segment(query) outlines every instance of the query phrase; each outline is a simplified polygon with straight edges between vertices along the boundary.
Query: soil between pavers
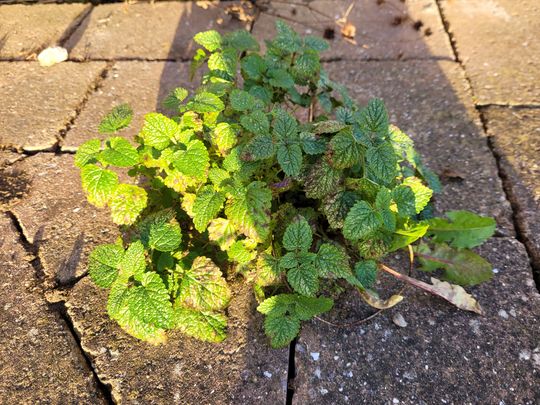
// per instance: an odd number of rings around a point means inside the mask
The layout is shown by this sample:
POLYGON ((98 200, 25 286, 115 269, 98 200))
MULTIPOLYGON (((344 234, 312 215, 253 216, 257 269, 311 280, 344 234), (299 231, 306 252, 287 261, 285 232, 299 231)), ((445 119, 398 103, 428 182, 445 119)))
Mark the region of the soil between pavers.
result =
POLYGON ((106 64, 102 62, 79 63, 65 62, 48 68, 40 67, 37 62, 0 62, 0 70, 2 74, 0 78, 0 146, 7 146, 28 151, 46 150, 54 147, 58 140, 62 131, 66 129, 70 121, 75 117, 76 113, 87 93, 98 79, 106 64))
POLYGON ((275 33, 274 22, 280 18, 300 33, 321 36, 325 35, 330 44, 330 50, 324 53, 323 57, 333 59, 339 58, 347 60, 382 59, 408 59, 412 58, 431 59, 454 59, 451 46, 443 26, 435 0, 410 0, 406 2, 398 0, 375 1, 369 0, 350 1, 346 0, 331 1, 327 0, 308 1, 309 6, 300 2, 269 1, 260 3, 262 12, 254 24, 253 33, 259 40, 270 39, 275 33), (346 20, 356 27, 355 43, 345 40, 340 33, 341 27, 334 22, 345 15, 350 4, 355 4, 346 20))
POLYGON ((488 146, 477 112, 471 102, 470 91, 459 64, 447 61, 410 61, 398 62, 383 61, 379 62, 336 62, 323 65, 332 79, 344 84, 349 88, 351 96, 363 106, 373 97, 382 98, 386 103, 391 122, 412 137, 429 167, 442 177, 443 193, 436 196, 436 208, 439 213, 456 209, 468 209, 481 214, 493 216, 497 221, 499 232, 504 235, 514 235, 511 209, 503 191, 502 184, 498 174, 495 160, 488 146))
POLYGON ((0 270, 2 281, 0 288, 0 364, 1 375, 0 382, 0 403, 5 404, 67 403, 74 404, 105 404, 106 402, 96 387, 96 382, 65 323, 57 314, 50 310, 36 281, 35 272, 29 261, 31 259, 20 243, 18 233, 5 213, 0 213, 0 270))
POLYGON ((486 120, 487 129, 496 153, 499 157, 499 164, 503 175, 506 179, 506 186, 515 208, 515 215, 521 229, 527 247, 537 271, 540 267, 540 166, 538 160, 540 156, 540 109, 519 109, 491 107, 483 110, 483 114, 486 120))
MULTIPOLYGON (((293 399, 294 404, 436 404, 515 404, 532 405, 540 402, 540 297, 534 283, 524 247, 513 238, 493 238, 479 251, 490 260, 497 272, 490 282, 468 289, 481 303, 486 316, 481 316, 456 309, 441 300, 409 287, 404 301, 368 323, 359 326, 342 329, 327 326, 315 320, 303 326, 296 348, 295 362, 297 374, 294 383, 296 389, 293 399), (403 328, 393 324, 392 317, 398 313, 402 314, 408 325, 403 328)), ((336 323, 358 320, 372 313, 357 295, 351 293, 339 300, 335 309, 323 317, 336 323)))
POLYGON ((240 2, 206 3, 206 9, 194 1, 182 2, 167 2, 126 4, 128 3, 105 4, 94 7, 90 15, 66 43, 66 47, 70 52, 70 58, 78 60, 93 59, 124 59, 128 58, 177 60, 191 57, 196 48, 192 38, 198 32, 213 29, 225 31, 249 27, 249 21, 241 21, 225 12, 227 8, 233 6, 244 7, 249 14, 253 10, 247 2, 242 6, 240 2))
POLYGON ((450 32, 454 38, 458 54, 464 65, 472 83, 477 103, 485 105, 490 104, 540 104, 540 88, 537 81, 540 76, 540 43, 537 39, 540 35, 540 3, 536 0, 462 0, 458 1, 440 0, 444 16, 448 23, 450 32))
POLYGON ((175 87, 184 87, 191 90, 196 86, 196 80, 189 82, 189 62, 149 62, 131 61, 129 62, 116 62, 108 72, 107 76, 96 91, 90 95, 85 107, 76 119, 61 144, 62 150, 74 150, 84 142, 93 138, 104 139, 108 136, 97 133, 97 129, 101 120, 114 106, 124 103, 128 103, 134 111, 132 124, 128 127, 117 134, 133 141, 134 136, 141 130, 144 120, 144 115, 150 112, 156 111, 172 113, 163 107, 162 102, 175 87))
POLYGON ((87 4, 38 4, 34 5, 0 5, 0 59, 22 59, 35 58, 40 51, 46 47, 58 45, 83 16, 91 6, 87 4))

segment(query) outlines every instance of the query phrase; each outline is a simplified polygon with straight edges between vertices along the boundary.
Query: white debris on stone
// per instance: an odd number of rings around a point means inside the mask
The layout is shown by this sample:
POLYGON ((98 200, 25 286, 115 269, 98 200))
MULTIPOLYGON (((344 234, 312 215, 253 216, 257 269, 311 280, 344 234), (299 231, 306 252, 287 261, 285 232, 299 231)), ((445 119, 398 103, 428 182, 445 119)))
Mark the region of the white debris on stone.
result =
POLYGON ((496 268, 494 268, 493 267, 492 272, 495 274, 499 273, 500 270, 496 268))
POLYGON ((474 319, 469 321, 469 325, 475 335, 480 335, 481 331, 480 330, 480 323, 478 320, 474 319))
POLYGON ((408 324, 401 313, 396 313, 393 317, 393 322, 398 326, 403 328, 407 327, 408 324))
POLYGON ((319 390, 322 395, 326 395, 329 391, 326 389, 321 387, 319 390))
POLYGON ((400 403, 399 399, 395 398, 393 398, 392 403, 394 404, 398 404, 400 403))
POLYGON ((317 367, 314 373, 316 377, 320 379, 321 377, 321 371, 319 367, 317 367))
POLYGON ((49 47, 40 52, 37 59, 40 65, 44 67, 49 67, 64 61, 68 59, 68 53, 66 49, 62 47, 49 47))
POLYGON ((498 315, 504 319, 508 319, 509 317, 508 313, 503 309, 502 309, 498 311, 498 315))
POLYGON ((268 371, 264 371, 263 374, 266 378, 270 378, 272 377, 272 373, 268 371))
POLYGON ((318 352, 311 352, 310 355, 314 361, 318 361, 320 356, 320 353, 318 352))
POLYGON ((525 349, 524 349, 520 351, 519 355, 519 359, 522 360, 530 360, 531 356, 531 352, 529 350, 525 349))

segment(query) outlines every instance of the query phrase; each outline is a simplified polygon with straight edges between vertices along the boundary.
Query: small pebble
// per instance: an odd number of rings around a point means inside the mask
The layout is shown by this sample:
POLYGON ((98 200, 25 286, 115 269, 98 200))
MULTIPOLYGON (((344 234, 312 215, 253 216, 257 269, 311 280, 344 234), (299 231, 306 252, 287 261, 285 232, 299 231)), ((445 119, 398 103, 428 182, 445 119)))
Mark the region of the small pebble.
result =
POLYGON ((310 355, 314 361, 318 361, 320 356, 320 353, 318 352, 311 352, 310 355))
POLYGON ((263 374, 266 378, 270 378, 272 377, 272 373, 267 371, 264 371, 263 374))
POLYGON ((508 319, 509 317, 508 313, 503 309, 502 309, 498 311, 498 315, 504 319, 508 319))
POLYGON ((407 327, 408 323, 405 320, 401 313, 398 313, 393 316, 393 321, 397 326, 402 327, 402 328, 407 327))
POLYGON ((522 360, 530 360, 531 356, 531 352, 529 350, 523 349, 525 350, 521 350, 519 354, 519 359, 522 360))

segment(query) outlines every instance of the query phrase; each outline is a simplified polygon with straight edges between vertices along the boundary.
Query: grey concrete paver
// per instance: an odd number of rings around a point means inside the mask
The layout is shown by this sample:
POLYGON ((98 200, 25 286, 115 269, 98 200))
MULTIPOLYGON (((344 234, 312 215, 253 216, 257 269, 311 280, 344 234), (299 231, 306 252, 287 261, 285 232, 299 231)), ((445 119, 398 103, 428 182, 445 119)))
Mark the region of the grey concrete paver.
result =
POLYGON ((132 107, 134 112, 132 124, 128 128, 121 131, 119 135, 131 139, 141 130, 145 114, 156 110, 166 112, 161 104, 171 90, 179 86, 191 89, 195 86, 195 82, 189 82, 189 63, 185 62, 116 62, 97 91, 90 96, 84 108, 71 127, 62 143, 62 150, 74 150, 82 143, 90 139, 105 136, 98 134, 97 129, 102 118, 116 105, 127 103, 132 107))
POLYGON ((335 1, 323 0, 308 1, 309 7, 298 2, 270 1, 262 4, 263 11, 255 23, 253 33, 261 40, 271 38, 275 34, 274 23, 280 17, 302 34, 328 35, 332 29, 334 38, 329 40, 331 48, 321 55, 325 58, 338 58, 350 60, 420 58, 453 59, 452 49, 441 20, 435 0, 412 0, 405 2, 398 0, 375 1, 367 0, 352 1, 342 0, 335 1), (340 26, 335 24, 336 20, 343 17, 351 4, 355 4, 348 16, 348 21, 356 27, 355 44, 342 38, 340 26))
POLYGON ((521 228, 522 234, 536 269, 540 268, 540 167, 538 160, 540 153, 540 109, 518 109, 491 107, 483 111, 487 125, 488 133, 491 137, 495 152, 499 157, 499 164, 503 175, 506 179, 506 186, 515 208, 515 216, 521 228))
POLYGON ((87 22, 83 23, 66 44, 72 59, 123 59, 130 58, 153 59, 184 59, 192 56, 195 44, 191 39, 197 32, 212 29, 227 30, 245 28, 248 23, 240 21, 225 13, 226 7, 238 3, 232 2, 207 5, 206 9, 195 2, 160 2, 152 4, 147 3, 123 4, 103 4, 94 8, 87 22))
POLYGON ((7 215, 2 213, 0 217, 0 271, 2 279, 0 286, 0 350, 0 403, 5 404, 67 403, 88 404, 102 404, 106 403, 96 386, 96 382, 65 323, 58 315, 50 310, 40 290, 36 285, 34 269, 29 262, 30 258, 19 242, 19 236, 7 215))
POLYGON ((535 0, 462 0, 458 1, 442 0, 441 3, 444 15, 449 25, 449 29, 454 38, 458 53, 464 64, 473 86, 476 102, 483 105, 490 104, 540 104, 540 88, 537 83, 540 72, 540 43, 537 39, 540 35, 540 3, 535 0))
POLYGON ((329 63, 325 67, 333 79, 348 86, 352 97, 362 105, 367 103, 370 98, 379 97, 386 102, 392 122, 412 137, 428 166, 441 176, 443 191, 436 199, 436 208, 439 213, 452 209, 466 209, 495 217, 501 234, 512 235, 513 231, 511 208, 506 198, 499 178, 495 160, 487 144, 478 115, 471 102, 470 92, 460 67, 456 62, 442 61, 409 61, 405 62, 343 62, 329 63))
MULTIPOLYGON (((536 289, 523 245, 511 238, 493 238, 480 250, 497 270, 492 281, 468 290, 481 302, 485 317, 456 309, 439 299, 409 288, 404 301, 366 324, 343 329, 330 327, 315 320, 303 326, 296 348, 295 360, 297 373, 293 404, 436 404, 536 404, 540 399, 539 383, 540 379, 540 297, 536 289), (398 313, 402 314, 408 325, 404 327, 397 326, 391 319, 398 313)), ((339 301, 332 313, 326 315, 325 319, 340 323, 361 319, 372 312, 357 295, 351 294, 339 301)))
POLYGON ((37 62, 0 62, 0 135, 0 145, 31 151, 51 149, 57 142, 61 133, 75 116, 88 91, 100 76, 106 66, 104 62, 76 63, 66 62, 47 68, 40 67, 37 62))
POLYGON ((103 382, 112 386, 112 396, 118 402, 129 403, 230 404, 252 404, 256 403, 275 404, 285 403, 288 362, 288 349, 276 350, 270 348, 262 330, 262 317, 255 310, 254 296, 248 285, 240 279, 231 286, 234 292, 228 312, 229 318, 227 340, 218 344, 201 342, 177 333, 171 333, 166 345, 154 346, 134 339, 121 330, 119 326, 108 318, 106 311, 106 292, 91 283, 86 277, 75 286, 67 300, 68 311, 81 338, 82 345, 90 356, 100 378, 103 382))
POLYGON ((0 6, 0 59, 26 59, 34 57, 44 48, 56 45, 68 35, 70 31, 85 14, 91 6, 87 4, 38 4, 36 5, 6 5, 0 6))

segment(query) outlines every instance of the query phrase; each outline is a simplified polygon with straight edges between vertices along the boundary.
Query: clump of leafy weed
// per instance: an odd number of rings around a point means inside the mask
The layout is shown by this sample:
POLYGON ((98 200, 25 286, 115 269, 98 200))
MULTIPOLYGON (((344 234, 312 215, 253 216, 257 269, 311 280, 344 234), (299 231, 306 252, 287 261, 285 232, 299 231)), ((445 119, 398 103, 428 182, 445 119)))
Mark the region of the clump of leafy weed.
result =
MULTIPOLYGON (((384 309, 401 301, 401 295, 382 302, 372 289, 379 273, 384 272, 438 295, 463 309, 481 312, 479 304, 459 285, 474 285, 491 278, 491 266, 471 250, 493 235, 495 221, 464 211, 448 212, 446 218, 430 218, 432 194, 441 188, 437 176, 424 165, 410 138, 390 123, 383 101, 375 99, 361 108, 349 96, 345 88, 331 80, 322 67, 318 54, 329 46, 323 39, 312 36, 301 37, 283 22, 277 22, 277 36, 266 44, 266 51, 261 54, 258 42, 245 30, 222 35, 215 31, 200 32, 193 39, 203 47, 197 50, 191 66, 192 77, 200 67, 206 65, 199 88, 193 93, 178 87, 165 99, 165 105, 176 113, 170 117, 157 113, 147 113, 142 129, 135 138, 136 146, 119 136, 87 141, 78 150, 74 163, 81 169, 82 185, 90 202, 98 207, 109 206, 113 222, 121 226, 123 238, 116 243, 96 247, 89 257, 89 275, 98 286, 109 289, 108 314, 132 336, 154 343, 165 342, 167 329, 178 329, 188 335, 217 343, 226 337, 227 318, 225 311, 233 294, 226 279, 241 275, 251 284, 260 303, 258 310, 265 315, 264 328, 274 347, 286 346, 299 332, 301 323, 331 309, 334 302, 320 288, 331 283, 349 283, 369 305, 384 309), (390 253, 413 245, 424 272, 438 270, 444 280, 432 279, 432 285, 412 278, 387 267, 382 260, 390 253), (132 182, 122 184, 112 167, 125 168, 132 182)), ((98 131, 113 134, 128 126, 133 114, 128 105, 119 106, 103 119, 98 131)))

